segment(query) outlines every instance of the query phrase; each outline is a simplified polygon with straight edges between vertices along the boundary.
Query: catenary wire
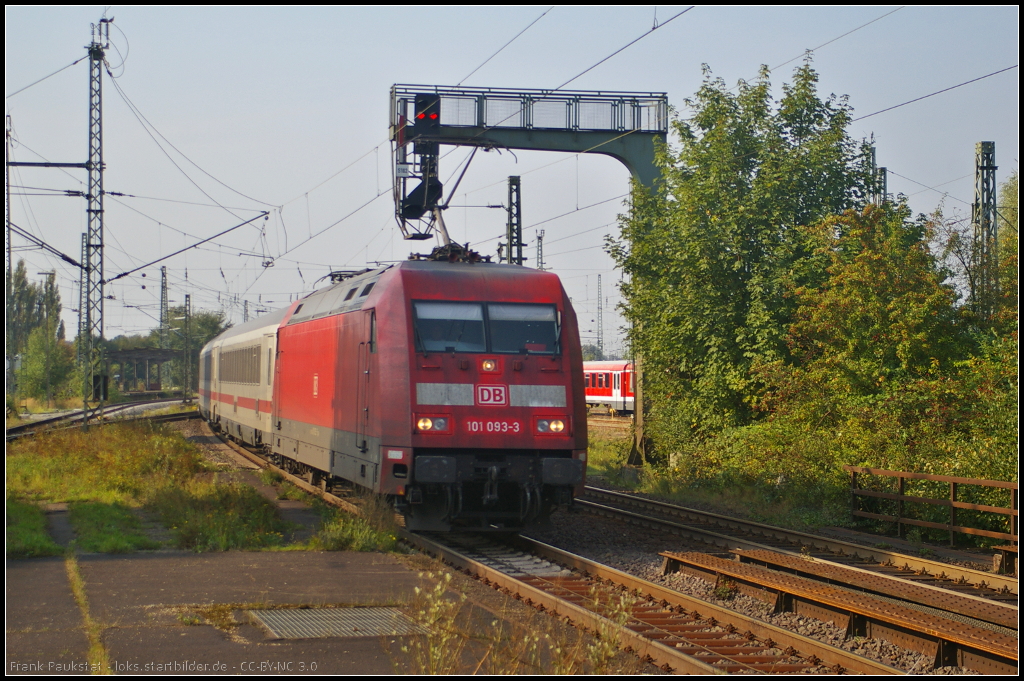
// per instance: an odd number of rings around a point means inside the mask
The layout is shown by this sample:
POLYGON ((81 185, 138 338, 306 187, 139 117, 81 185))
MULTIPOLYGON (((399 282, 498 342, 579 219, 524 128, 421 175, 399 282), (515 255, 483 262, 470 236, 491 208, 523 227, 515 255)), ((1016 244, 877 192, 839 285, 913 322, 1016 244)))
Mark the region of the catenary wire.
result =
POLYGON ((456 87, 459 86, 468 79, 513 42, 552 10, 555 6, 551 6, 545 11, 500 48, 461 80, 457 83, 456 87))
POLYGON ((911 100, 856 118, 851 120, 851 123, 858 121, 920 101, 937 95, 990 77, 1019 67, 1017 64, 970 80, 911 100))
POLYGON ((73 66, 87 58, 88 58, 88 54, 62 68, 30 84, 25 86, 18 90, 5 96, 5 99, 10 98, 24 91, 73 66))

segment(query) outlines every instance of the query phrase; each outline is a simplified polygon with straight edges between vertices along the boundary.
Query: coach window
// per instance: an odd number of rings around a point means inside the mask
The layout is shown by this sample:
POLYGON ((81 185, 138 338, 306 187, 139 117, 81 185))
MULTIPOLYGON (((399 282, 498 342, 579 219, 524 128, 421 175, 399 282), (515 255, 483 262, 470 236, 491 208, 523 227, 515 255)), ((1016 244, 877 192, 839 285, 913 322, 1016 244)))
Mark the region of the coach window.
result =
POLYGON ((546 354, 556 354, 558 349, 558 327, 555 307, 551 305, 525 304, 498 304, 492 303, 487 306, 488 311, 491 351, 497 353, 546 354))
POLYGON ((618 390, 620 386, 619 381, 619 374, 613 374, 613 388, 618 390))
POLYGON ((479 303, 418 301, 413 303, 415 318, 414 324, 417 348, 423 352, 482 352, 486 351, 484 329, 483 306, 479 303))
POLYGON ((585 388, 590 388, 591 386, 591 374, 587 373, 586 375, 585 373, 585 388))

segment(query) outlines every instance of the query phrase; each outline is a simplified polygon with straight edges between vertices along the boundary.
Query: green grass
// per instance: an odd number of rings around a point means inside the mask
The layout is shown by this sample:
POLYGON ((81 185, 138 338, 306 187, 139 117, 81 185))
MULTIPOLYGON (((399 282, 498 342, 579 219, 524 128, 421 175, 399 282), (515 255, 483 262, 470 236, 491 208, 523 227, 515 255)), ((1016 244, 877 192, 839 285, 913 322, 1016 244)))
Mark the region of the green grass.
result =
POLYGON ((200 552, 236 549, 255 549, 280 546, 288 527, 279 517, 275 506, 251 487, 243 484, 193 481, 185 485, 167 486, 157 490, 146 507, 159 515, 163 523, 169 527, 178 547, 200 552))
MULTIPOLYGON (((157 544, 146 538, 132 509, 144 508, 154 513, 170 530, 177 547, 201 551, 279 547, 287 527, 278 517, 276 507, 249 486, 197 480, 208 468, 197 447, 168 428, 146 424, 116 424, 87 430, 67 430, 18 441, 9 448, 6 459, 8 500, 19 503, 18 509, 30 509, 34 502, 70 502, 77 549, 117 553, 154 548, 157 544)), ((8 551, 9 556, 46 555, 44 517, 37 533, 17 528, 12 541, 9 528, 8 551)))
POLYGON ((307 494, 297 487, 283 480, 280 475, 265 470, 260 474, 261 480, 272 485, 276 477, 278 484, 278 498, 302 501, 310 505, 321 518, 321 525, 318 531, 307 543, 283 547, 290 550, 305 549, 328 551, 392 552, 399 549, 393 509, 378 496, 368 496, 364 501, 364 517, 357 516, 328 505, 318 497, 307 494))
POLYGON ((651 495, 682 505, 791 528, 810 529, 826 525, 850 525, 846 488, 804 487, 790 482, 784 485, 774 485, 742 478, 736 475, 720 475, 714 478, 693 478, 688 475, 688 467, 677 461, 675 465, 635 467, 626 465, 632 441, 627 437, 610 438, 591 435, 588 453, 588 478, 596 483, 604 482, 616 487, 651 495))
POLYGON ((76 534, 75 547, 83 551, 105 553, 128 553, 140 550, 150 550, 160 548, 160 543, 149 539, 142 530, 142 523, 129 507, 121 503, 77 502, 69 506, 70 521, 76 534))
POLYGON ((262 482, 267 485, 278 485, 284 480, 283 476, 270 468, 264 468, 259 471, 258 476, 261 481, 262 482))
MULTIPOLYGON (((287 500, 300 501, 309 503, 314 498, 290 482, 282 481, 278 483, 277 491, 278 489, 277 499, 282 500, 287 500)), ((276 484, 274 483, 266 483, 269 484, 276 484)))
POLYGON ((309 542, 309 549, 331 551, 392 552, 398 548, 397 535, 386 530, 376 529, 364 519, 330 508, 331 513, 326 513, 323 524, 318 532, 309 542))
POLYGON ((48 533, 45 512, 35 504, 16 500, 8 497, 6 501, 6 553, 9 558, 30 558, 63 554, 63 549, 54 542, 48 533))
POLYGON ((8 449, 6 482, 8 495, 27 500, 58 502, 92 501, 139 506, 154 487, 154 480, 164 484, 182 484, 206 469, 199 450, 176 433, 166 428, 144 424, 115 424, 87 430, 71 429, 17 441, 8 449))
POLYGON ((194 412, 198 410, 198 405, 194 404, 179 404, 168 407, 145 411, 143 415, 146 416, 158 416, 185 413, 194 412))

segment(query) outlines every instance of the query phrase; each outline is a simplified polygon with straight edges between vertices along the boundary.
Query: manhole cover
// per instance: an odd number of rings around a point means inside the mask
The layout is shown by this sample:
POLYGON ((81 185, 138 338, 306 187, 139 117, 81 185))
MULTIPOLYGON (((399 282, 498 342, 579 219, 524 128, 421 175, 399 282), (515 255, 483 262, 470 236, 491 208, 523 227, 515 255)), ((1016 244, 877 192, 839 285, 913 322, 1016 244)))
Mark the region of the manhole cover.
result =
POLYGON ((414 622, 395 608, 377 607, 351 608, 251 610, 250 614, 276 638, 295 639, 337 637, 359 637, 392 635, 427 634, 427 630, 414 622))

